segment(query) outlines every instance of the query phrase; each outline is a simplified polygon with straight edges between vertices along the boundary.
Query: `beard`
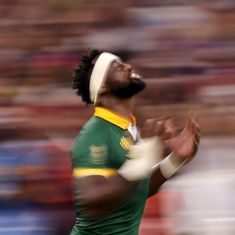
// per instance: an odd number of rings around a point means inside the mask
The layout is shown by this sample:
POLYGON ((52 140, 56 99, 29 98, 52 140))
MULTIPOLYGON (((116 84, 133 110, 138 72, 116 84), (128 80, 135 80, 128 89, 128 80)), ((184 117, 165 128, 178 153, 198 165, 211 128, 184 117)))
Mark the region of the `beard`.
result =
POLYGON ((128 99, 132 97, 138 93, 145 89, 146 85, 147 84, 143 81, 139 79, 135 78, 129 78, 128 83, 122 84, 124 83, 119 81, 111 82, 108 84, 107 84, 109 88, 111 93, 115 96, 122 99, 128 99))

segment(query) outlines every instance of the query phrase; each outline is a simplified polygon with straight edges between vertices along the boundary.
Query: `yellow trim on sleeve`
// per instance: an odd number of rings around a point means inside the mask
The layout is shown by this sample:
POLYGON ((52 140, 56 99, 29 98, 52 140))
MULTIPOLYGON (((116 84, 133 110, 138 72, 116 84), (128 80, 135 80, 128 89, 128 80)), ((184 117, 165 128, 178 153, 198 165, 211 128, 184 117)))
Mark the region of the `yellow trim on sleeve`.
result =
POLYGON ((78 177, 93 175, 101 175, 105 177, 110 177, 118 174, 116 169, 112 168, 76 168, 74 169, 73 170, 73 176, 78 177))
POLYGON ((129 125, 129 124, 136 125, 136 118, 132 115, 130 115, 130 120, 127 119, 105 108, 99 107, 95 107, 95 111, 94 116, 99 117, 109 122, 118 126, 123 129, 127 129, 129 125))

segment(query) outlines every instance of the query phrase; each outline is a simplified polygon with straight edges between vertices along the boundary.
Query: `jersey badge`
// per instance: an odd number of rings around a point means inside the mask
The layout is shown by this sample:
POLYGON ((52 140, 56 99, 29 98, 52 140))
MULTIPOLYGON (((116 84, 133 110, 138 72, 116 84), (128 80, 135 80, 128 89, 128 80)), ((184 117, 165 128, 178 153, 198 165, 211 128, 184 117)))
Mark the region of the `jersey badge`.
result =
POLYGON ((103 145, 104 146, 99 146, 91 145, 89 149, 90 151, 90 161, 95 164, 104 164, 106 162, 107 158, 107 146, 103 145))

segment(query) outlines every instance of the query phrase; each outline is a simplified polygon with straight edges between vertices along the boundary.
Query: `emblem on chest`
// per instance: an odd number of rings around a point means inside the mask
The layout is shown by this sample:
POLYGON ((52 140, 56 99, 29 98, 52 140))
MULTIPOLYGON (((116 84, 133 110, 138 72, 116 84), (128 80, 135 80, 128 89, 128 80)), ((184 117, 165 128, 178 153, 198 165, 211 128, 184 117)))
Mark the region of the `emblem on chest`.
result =
POLYGON ((132 137, 129 135, 127 136, 122 136, 120 140, 120 144, 124 150, 125 149, 127 151, 129 150, 130 146, 134 145, 134 141, 132 137))

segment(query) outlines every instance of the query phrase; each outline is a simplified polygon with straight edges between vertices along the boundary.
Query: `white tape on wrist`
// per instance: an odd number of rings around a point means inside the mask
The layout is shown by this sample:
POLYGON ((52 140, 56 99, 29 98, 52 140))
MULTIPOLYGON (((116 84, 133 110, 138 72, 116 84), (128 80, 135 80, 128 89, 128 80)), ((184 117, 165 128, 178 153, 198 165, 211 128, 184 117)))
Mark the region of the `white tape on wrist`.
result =
POLYGON ((103 52, 98 58, 96 61, 91 75, 89 88, 90 94, 90 100, 95 104, 96 104, 98 96, 100 89, 105 81, 109 71, 109 69, 113 61, 118 60, 120 60, 120 58, 115 55, 112 54, 107 52, 103 52))
POLYGON ((147 176, 151 174, 152 170, 152 168, 161 158, 163 152, 163 148, 162 143, 159 137, 151 137, 153 138, 143 139, 135 145, 131 146, 128 156, 129 157, 119 169, 118 172, 121 176, 125 178, 129 181, 135 181, 146 178, 147 176))
POLYGON ((185 164, 188 159, 182 162, 180 162, 175 159, 174 153, 171 153, 159 163, 160 169, 161 172, 163 176, 167 179, 168 179, 172 176, 185 164))

